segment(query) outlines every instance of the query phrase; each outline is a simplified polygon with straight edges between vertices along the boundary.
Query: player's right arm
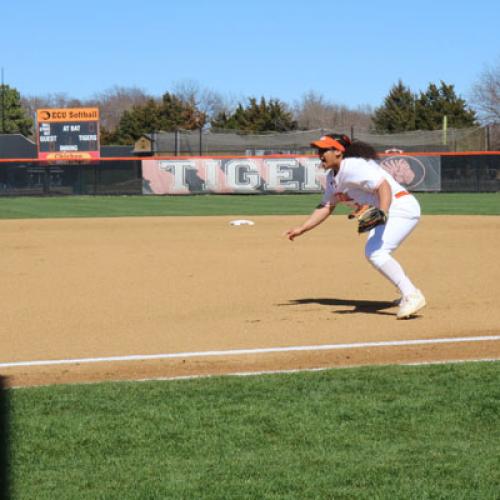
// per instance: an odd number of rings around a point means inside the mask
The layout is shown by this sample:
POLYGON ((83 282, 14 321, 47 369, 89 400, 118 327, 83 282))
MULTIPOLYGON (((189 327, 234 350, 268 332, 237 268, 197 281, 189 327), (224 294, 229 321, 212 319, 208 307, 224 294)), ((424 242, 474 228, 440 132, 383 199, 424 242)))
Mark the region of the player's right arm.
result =
POLYGON ((326 204, 328 205, 320 204, 312 213, 304 223, 300 226, 292 228, 285 232, 285 236, 291 241, 296 237, 301 235, 317 226, 327 219, 329 215, 333 212, 335 205, 326 204))

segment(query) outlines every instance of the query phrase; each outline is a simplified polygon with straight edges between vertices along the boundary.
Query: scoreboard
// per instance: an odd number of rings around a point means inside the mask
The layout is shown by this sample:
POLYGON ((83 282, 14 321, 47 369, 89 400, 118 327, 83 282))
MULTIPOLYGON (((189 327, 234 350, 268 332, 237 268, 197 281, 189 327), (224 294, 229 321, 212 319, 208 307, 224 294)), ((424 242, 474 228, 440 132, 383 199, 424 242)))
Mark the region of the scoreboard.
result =
POLYGON ((88 160, 100 158, 99 133, 99 108, 45 108, 38 109, 36 114, 38 158, 42 160, 88 160))

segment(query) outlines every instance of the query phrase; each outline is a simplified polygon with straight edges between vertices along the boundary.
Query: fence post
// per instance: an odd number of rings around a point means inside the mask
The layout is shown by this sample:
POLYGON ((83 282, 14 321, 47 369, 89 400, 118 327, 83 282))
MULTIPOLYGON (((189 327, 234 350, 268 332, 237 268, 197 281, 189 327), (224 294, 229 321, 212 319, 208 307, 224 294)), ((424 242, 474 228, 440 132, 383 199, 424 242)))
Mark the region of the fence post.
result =
POLYGON ((174 133, 174 154, 175 156, 179 156, 179 130, 176 129, 174 133))
POLYGON ((46 195, 50 194, 50 166, 46 165, 44 169, 43 178, 43 194, 46 195))
POLYGON ((157 144, 156 131, 153 129, 151 132, 151 154, 154 156, 156 154, 157 144))
POLYGON ((203 156, 203 139, 202 132, 203 130, 201 126, 199 129, 199 156, 203 156))
POLYGON ((94 164, 94 188, 93 186, 94 193, 92 194, 96 195, 98 191, 98 189, 100 178, 99 174, 101 165, 100 163, 98 164, 94 164))
POLYGON ((442 144, 446 146, 448 142, 447 138, 448 124, 448 119, 447 115, 445 115, 443 116, 442 127, 442 144))

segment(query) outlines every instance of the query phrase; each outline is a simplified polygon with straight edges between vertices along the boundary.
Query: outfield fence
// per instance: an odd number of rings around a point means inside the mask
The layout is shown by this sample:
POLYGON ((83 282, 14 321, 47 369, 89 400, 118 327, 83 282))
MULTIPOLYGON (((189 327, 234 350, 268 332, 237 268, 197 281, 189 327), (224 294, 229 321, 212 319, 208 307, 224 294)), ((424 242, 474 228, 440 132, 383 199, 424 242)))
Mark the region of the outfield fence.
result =
POLYGON ((80 163, 66 163, 50 164, 32 159, 24 160, 0 161, 0 196, 61 195, 136 195, 142 193, 142 169, 140 160, 128 159, 118 159, 102 160, 86 164, 80 163))
MULTIPOLYGON (((324 175, 317 157, 312 155, 270 155, 266 156, 212 156, 208 157, 190 156, 129 158, 104 158, 90 162, 62 162, 51 164, 30 158, 26 159, 0 159, 0 196, 59 195, 146 195, 225 194, 243 194, 308 193, 320 192, 324 186, 324 175)), ((437 153, 381 154, 381 163, 397 180, 411 191, 450 192, 500 192, 500 152, 437 153)))
POLYGON ((409 152, 448 152, 485 151, 497 149, 500 143, 500 125, 489 125, 484 127, 474 127, 458 129, 450 128, 443 130, 421 130, 397 133, 382 134, 349 126, 336 126, 332 129, 323 128, 319 129, 282 132, 252 132, 241 130, 210 129, 165 131, 157 131, 143 135, 135 144, 135 150, 160 155, 183 156, 244 155, 295 154, 308 154, 312 152, 310 144, 319 137, 329 133, 341 133, 373 145, 377 151, 384 152, 389 149, 396 148, 409 152))

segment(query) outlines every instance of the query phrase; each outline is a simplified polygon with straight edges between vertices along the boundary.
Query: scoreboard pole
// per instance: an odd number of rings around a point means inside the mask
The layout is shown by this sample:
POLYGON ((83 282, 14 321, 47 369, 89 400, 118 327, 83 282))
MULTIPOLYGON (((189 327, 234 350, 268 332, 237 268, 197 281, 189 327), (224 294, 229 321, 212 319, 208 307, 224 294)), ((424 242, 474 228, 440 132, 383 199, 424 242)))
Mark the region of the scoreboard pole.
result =
POLYGON ((1 117, 2 129, 2 134, 5 134, 5 95, 4 74, 4 69, 2 66, 1 71, 1 86, 2 90, 1 101, 1 109, 2 113, 1 117))

